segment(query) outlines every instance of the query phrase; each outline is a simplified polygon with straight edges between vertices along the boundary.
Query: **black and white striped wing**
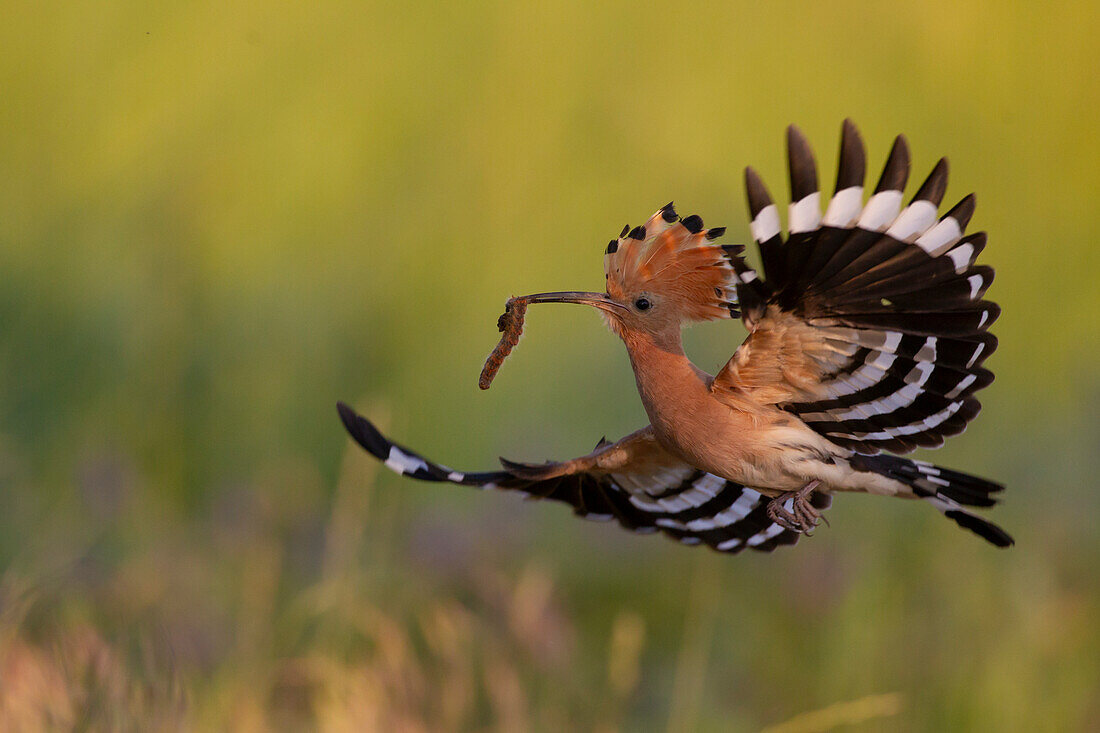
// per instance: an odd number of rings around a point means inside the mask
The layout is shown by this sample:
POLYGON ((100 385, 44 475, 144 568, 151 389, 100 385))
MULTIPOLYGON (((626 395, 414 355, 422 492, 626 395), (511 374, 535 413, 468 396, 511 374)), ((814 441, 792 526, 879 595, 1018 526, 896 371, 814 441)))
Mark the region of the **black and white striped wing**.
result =
MULTIPOLYGON (((907 206, 901 208, 910 165, 905 138, 897 137, 874 193, 864 202, 865 153, 861 137, 851 121, 844 121, 836 191, 822 216, 815 160, 803 135, 793 126, 787 131, 791 198, 787 239, 782 236, 777 208, 754 170, 745 170, 753 236, 761 251, 765 279, 734 258, 742 309, 749 329, 760 328, 764 319, 796 319, 803 327, 799 333, 813 380, 795 380, 781 405, 833 442, 868 454, 884 450, 899 452, 942 445, 945 437, 962 432, 981 407, 973 393, 993 382, 993 374, 981 365, 996 348, 997 339, 987 331, 999 314, 999 306, 982 298, 994 277, 992 268, 974 264, 986 241, 985 233, 963 235, 976 205, 970 194, 941 217, 937 213, 947 185, 947 159, 941 159, 907 206)), ((718 379, 736 382, 737 355, 718 379)), ((740 363, 751 361, 752 353, 744 353, 740 363)), ((752 334, 742 349, 751 349, 752 334)))
MULTIPOLYGON (((765 511, 769 498, 754 490, 696 469, 665 452, 652 437, 652 430, 642 430, 612 445, 602 441, 592 455, 562 463, 540 465, 520 464, 504 461, 505 471, 462 473, 432 462, 384 437, 370 422, 343 404, 339 404, 340 417, 353 440, 395 472, 422 480, 520 492, 534 499, 550 499, 570 505, 577 516, 596 521, 616 520, 623 528, 639 533, 662 533, 687 545, 703 544, 721 552, 736 553, 746 548, 768 552, 779 546, 795 544, 800 535, 771 522, 765 511), (615 454, 616 469, 604 470, 596 465, 600 455, 615 454)), ((818 509, 826 509, 832 500, 826 494, 814 494, 813 503, 818 509)))

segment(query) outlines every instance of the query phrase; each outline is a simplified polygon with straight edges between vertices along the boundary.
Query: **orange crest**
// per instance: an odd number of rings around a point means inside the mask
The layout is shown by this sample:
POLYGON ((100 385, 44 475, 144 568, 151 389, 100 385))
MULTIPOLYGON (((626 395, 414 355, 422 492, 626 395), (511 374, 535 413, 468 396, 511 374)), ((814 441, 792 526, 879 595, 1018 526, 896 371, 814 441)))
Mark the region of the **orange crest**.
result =
POLYGON ((739 245, 721 246, 713 242, 724 233, 725 228, 705 229, 701 218, 695 215, 680 219, 670 203, 656 212, 644 225, 624 233, 608 245, 604 260, 607 294, 618 301, 630 301, 644 293, 654 294, 675 306, 684 321, 700 321, 737 317, 736 279, 729 258, 738 256, 745 248, 739 245))

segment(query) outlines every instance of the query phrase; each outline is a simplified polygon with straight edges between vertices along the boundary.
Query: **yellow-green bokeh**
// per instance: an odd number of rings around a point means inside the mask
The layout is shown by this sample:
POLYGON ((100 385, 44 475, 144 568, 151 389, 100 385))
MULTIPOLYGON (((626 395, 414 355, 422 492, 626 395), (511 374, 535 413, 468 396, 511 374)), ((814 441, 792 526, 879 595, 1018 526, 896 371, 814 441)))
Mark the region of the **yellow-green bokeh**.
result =
MULTIPOLYGON (((167 712, 200 726, 358 720, 335 700, 356 699, 355 686, 301 706, 274 704, 286 659, 350 664, 369 690, 385 677, 385 640, 402 638, 378 614, 416 630, 423 607, 468 631, 470 688, 403 701, 429 727, 602 727, 752 730, 836 703, 896 692, 904 702, 883 729, 1077 729, 1100 725, 1100 543, 1095 527, 1100 437, 1100 246, 1100 162, 1096 3, 767 3, 93 3, 46 6, 15 0, 0 23, 0 477, 0 557, 9 587, 29 587, 35 599, 17 633, 44 649, 73 629, 94 628, 115 649, 151 637, 175 651, 175 663, 127 667, 146 680, 176 674, 185 701, 167 712), (978 192, 973 229, 988 230, 1000 343, 982 417, 934 459, 1009 484, 997 517, 1019 540, 1015 549, 998 553, 921 506, 866 497, 840 497, 816 537, 772 556, 726 558, 573 520, 563 509, 373 475, 370 461, 351 453, 333 406, 344 398, 376 417, 401 441, 457 468, 490 468, 498 454, 531 461, 576 455, 644 424, 624 350, 590 312, 550 308, 530 315, 525 338, 487 394, 475 386, 504 299, 533 289, 599 289, 605 241, 671 199, 742 242, 749 236, 740 173, 750 163, 784 197, 783 127, 794 121, 806 132, 829 179, 842 118, 859 123, 876 169, 896 132, 909 136, 917 179, 947 154, 951 199, 978 192), (606 680, 609 653, 639 645, 637 683, 624 693, 606 680), (550 615, 496 634, 493 597, 550 615), (547 646, 493 655, 542 632, 547 646), (345 600, 321 604, 318 587, 345 600)), ((689 331, 688 350, 705 369, 717 369, 744 335, 727 322, 689 331)), ((424 690, 444 690, 437 671, 426 662, 424 690)))

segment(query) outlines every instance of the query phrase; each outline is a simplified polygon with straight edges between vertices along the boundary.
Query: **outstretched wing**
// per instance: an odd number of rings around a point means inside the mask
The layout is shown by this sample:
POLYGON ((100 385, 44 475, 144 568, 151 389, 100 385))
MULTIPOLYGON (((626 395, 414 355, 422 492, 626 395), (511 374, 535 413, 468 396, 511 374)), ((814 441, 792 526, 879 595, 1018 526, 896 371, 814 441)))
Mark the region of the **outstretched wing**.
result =
MULTIPOLYGON (((534 499, 549 499, 569 504, 577 516, 599 521, 617 520, 622 527, 638 533, 661 532, 688 545, 704 544, 721 552, 736 553, 748 547, 762 552, 798 542, 799 534, 772 523, 765 512, 769 498, 754 490, 696 469, 671 455, 658 444, 649 426, 613 444, 601 441, 593 453, 570 461, 537 465, 515 463, 501 459, 505 470, 479 473, 458 472, 432 462, 385 438, 370 422, 342 402, 337 406, 345 427, 357 443, 395 472, 422 480, 450 483, 488 489, 516 490, 534 499)), ((815 494, 813 502, 818 509, 829 507, 829 495, 815 494)))
POLYGON ((863 453, 898 452, 942 445, 945 437, 962 432, 981 407, 973 393, 991 383, 994 375, 980 365, 995 349, 998 341, 987 331, 999 314, 999 306, 981 298, 993 280, 993 269, 973 264, 987 241, 984 233, 963 236, 975 206, 970 194, 940 218, 937 213, 947 184, 947 161, 941 159, 905 209, 901 207, 910 164, 905 138, 897 137, 875 191, 864 205, 865 152, 854 124, 844 121, 836 190, 822 218, 815 160, 808 144, 796 127, 787 129, 791 199, 787 239, 782 238, 777 208, 754 170, 745 170, 753 236, 759 247, 766 277, 763 281, 738 257, 730 258, 739 278, 738 295, 750 336, 712 383, 715 394, 732 402, 774 404, 792 413, 829 440, 863 453))

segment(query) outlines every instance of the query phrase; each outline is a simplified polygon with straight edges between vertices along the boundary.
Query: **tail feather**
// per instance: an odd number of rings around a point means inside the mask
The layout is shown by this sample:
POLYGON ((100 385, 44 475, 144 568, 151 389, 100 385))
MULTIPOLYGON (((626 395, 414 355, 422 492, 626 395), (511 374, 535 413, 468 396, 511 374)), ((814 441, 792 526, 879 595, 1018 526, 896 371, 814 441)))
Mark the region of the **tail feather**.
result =
POLYGON ((923 497, 930 502, 946 516, 954 521, 960 526, 977 534, 998 547, 1007 547, 1014 545, 1014 539, 1000 527, 964 509, 958 504, 950 499, 941 496, 923 497))
POLYGON ((898 481, 910 487, 917 496, 927 501, 960 526, 977 534, 998 547, 1006 547, 1014 544, 1013 538, 998 526, 967 510, 963 506, 990 507, 998 502, 994 495, 1004 490, 1004 485, 986 479, 933 465, 929 463, 889 455, 859 456, 853 460, 853 466, 860 470, 870 471, 898 481))

